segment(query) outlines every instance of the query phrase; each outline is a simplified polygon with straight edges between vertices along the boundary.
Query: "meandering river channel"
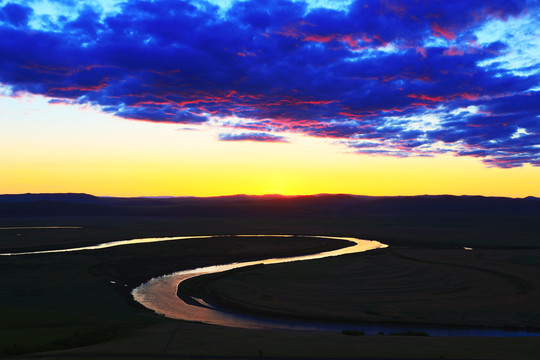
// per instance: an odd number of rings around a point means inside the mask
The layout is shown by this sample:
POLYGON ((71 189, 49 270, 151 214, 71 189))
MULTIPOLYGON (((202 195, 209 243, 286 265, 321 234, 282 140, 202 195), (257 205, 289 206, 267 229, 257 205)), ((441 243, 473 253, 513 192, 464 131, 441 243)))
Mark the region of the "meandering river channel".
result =
MULTIPOLYGON (((260 264, 275 264, 289 262, 310 260, 383 248, 388 246, 379 242, 346 237, 310 236, 315 237, 349 241, 351 245, 337 250, 302 256, 282 258, 276 258, 211 266, 181 271, 151 279, 137 287, 132 292, 134 299, 141 304, 157 313, 170 318, 231 327, 266 329, 275 329, 309 331, 335 331, 350 330, 363 331, 366 335, 396 333, 410 331, 427 333, 432 336, 502 336, 506 337, 525 336, 540 336, 540 333, 503 329, 458 327, 437 326, 364 323, 317 321, 272 317, 249 313, 242 313, 214 307, 203 300, 179 292, 178 285, 183 281, 197 276, 225 271, 238 268, 260 264)), ((9 256, 41 254, 92 250, 120 246, 125 246, 135 244, 201 238, 209 238, 213 236, 183 236, 181 237, 149 238, 110 242, 96 245, 73 248, 15 253, 0 253, 0 256, 9 256)), ((238 235, 252 237, 257 236, 292 237, 292 235, 238 235)))
POLYGON ((217 325, 232 327, 263 329, 275 329, 305 331, 334 331, 353 330, 362 331, 368 335, 395 333, 401 333, 409 331, 426 333, 433 336, 540 336, 537 332, 518 331, 502 329, 459 327, 389 324, 337 322, 272 317, 251 313, 243 313, 222 308, 217 308, 200 299, 181 293, 178 286, 181 282, 194 277, 259 264, 275 264, 287 262, 310 260, 383 248, 388 246, 376 241, 364 240, 353 238, 318 236, 318 237, 351 241, 351 245, 342 249, 303 256, 284 258, 273 258, 264 260, 218 265, 181 271, 175 273, 154 278, 136 288, 132 292, 134 299, 146 307, 162 315, 170 318, 201 322, 217 325))
MULTIPOLYGON (((309 255, 283 258, 273 258, 262 260, 218 265, 182 271, 159 277, 154 278, 134 289, 132 293, 136 301, 160 314, 170 318, 202 322, 225 326, 248 328, 272 328, 306 330, 311 330, 313 326, 306 326, 305 324, 288 321, 283 322, 273 318, 235 313, 216 308, 206 303, 201 299, 194 298, 186 294, 179 293, 178 284, 183 281, 197 276, 230 270, 238 268, 260 264, 274 264, 288 262, 309 260, 370 250, 388 246, 376 241, 361 240, 353 238, 317 236, 323 238, 346 240, 350 242, 350 246, 336 250, 309 255)), ((291 235, 271 235, 287 237, 291 235)))

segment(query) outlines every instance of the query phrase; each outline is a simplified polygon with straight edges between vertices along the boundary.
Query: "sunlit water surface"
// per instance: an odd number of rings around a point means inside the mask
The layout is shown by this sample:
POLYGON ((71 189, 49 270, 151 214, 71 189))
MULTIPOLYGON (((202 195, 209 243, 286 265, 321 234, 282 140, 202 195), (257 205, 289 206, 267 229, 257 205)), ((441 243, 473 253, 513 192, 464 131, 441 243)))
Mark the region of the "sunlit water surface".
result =
POLYGON ((60 253, 81 251, 94 250, 129 245, 158 242, 171 241, 192 239, 209 238, 213 236, 183 236, 181 237, 172 237, 150 238, 146 238, 125 240, 103 243, 95 245, 71 248, 58 249, 50 250, 32 251, 24 252, 4 253, 0 253, 0 256, 11 256, 26 255, 43 254, 60 253))
MULTIPOLYGON (((288 262, 308 260, 340 255, 380 248, 388 246, 375 241, 359 240, 354 238, 332 237, 323 237, 328 238, 351 241, 351 245, 341 249, 309 255, 283 258, 272 258, 263 260, 217 265, 181 271, 171 274, 154 278, 134 289, 132 293, 136 301, 160 314, 170 318, 202 322, 219 325, 246 328, 264 328, 269 327, 290 328, 270 318, 262 318, 217 310, 199 299, 193 298, 186 294, 177 293, 178 284, 183 281, 196 276, 225 271, 238 268, 260 264, 274 264, 288 262)), ((286 237, 290 235, 271 235, 286 237)))
MULTIPOLYGON (((360 252, 387 247, 387 245, 374 241, 345 237, 311 236, 315 237, 350 241, 351 245, 337 250, 302 256, 282 258, 272 258, 264 260, 217 265, 181 271, 171 274, 153 278, 134 289, 131 293, 137 302, 159 314, 170 318, 231 327, 262 329, 275 329, 309 331, 331 331, 354 330, 363 331, 368 335, 408 331, 425 332, 432 336, 540 336, 539 332, 518 331, 503 329, 409 325, 380 324, 300 320, 266 316, 249 313, 242 313, 225 309, 219 309, 199 299, 177 292, 179 283, 185 280, 196 276, 229 270, 242 267, 260 264, 273 264, 309 260, 360 252)), ((88 246, 51 250, 8 253, 0 253, 0 256, 13 256, 88 251, 113 247, 156 242, 209 238, 215 236, 183 236, 179 237, 146 238, 117 241, 88 246)), ((293 237, 293 235, 237 235, 248 237, 266 236, 277 237, 293 237)), ((32 227, 36 228, 68 228, 66 227, 32 227)))
POLYGON ((353 238, 317 236, 319 237, 351 241, 351 245, 342 249, 303 256, 284 258, 279 258, 211 266, 181 271, 171 274, 154 278, 136 288, 132 292, 134 299, 146 307, 165 317, 231 327, 262 329, 275 329, 305 331, 334 331, 353 330, 362 331, 368 335, 396 333, 409 331, 424 332, 432 336, 539 336, 539 333, 532 332, 485 328, 432 326, 342 322, 316 321, 276 317, 236 311, 215 307, 202 300, 181 292, 177 287, 181 282, 194 277, 259 264, 274 264, 288 262, 309 260, 360 252, 387 247, 387 245, 378 242, 353 238))

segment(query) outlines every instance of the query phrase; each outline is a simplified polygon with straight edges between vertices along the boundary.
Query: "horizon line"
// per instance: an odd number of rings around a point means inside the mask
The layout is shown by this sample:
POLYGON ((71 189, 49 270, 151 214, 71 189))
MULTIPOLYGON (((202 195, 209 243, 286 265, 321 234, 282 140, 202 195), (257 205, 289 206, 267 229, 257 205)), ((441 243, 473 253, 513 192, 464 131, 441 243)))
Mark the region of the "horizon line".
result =
POLYGON ((2 193, 0 196, 12 196, 35 195, 85 195, 100 198, 123 198, 127 199, 131 198, 150 199, 163 199, 186 198, 198 198, 202 199, 207 198, 244 197, 279 197, 288 198, 301 197, 334 196, 345 196, 370 198, 411 197, 440 197, 444 196, 463 197, 505 198, 516 199, 539 198, 539 197, 533 195, 529 195, 521 197, 517 197, 498 195, 463 194, 452 194, 448 193, 432 194, 427 193, 410 195, 370 195, 346 193, 325 193, 303 194, 281 194, 277 193, 257 194, 250 194, 240 193, 220 195, 201 196, 191 195, 143 195, 127 196, 105 195, 98 195, 82 192, 27 192, 25 193, 2 193))

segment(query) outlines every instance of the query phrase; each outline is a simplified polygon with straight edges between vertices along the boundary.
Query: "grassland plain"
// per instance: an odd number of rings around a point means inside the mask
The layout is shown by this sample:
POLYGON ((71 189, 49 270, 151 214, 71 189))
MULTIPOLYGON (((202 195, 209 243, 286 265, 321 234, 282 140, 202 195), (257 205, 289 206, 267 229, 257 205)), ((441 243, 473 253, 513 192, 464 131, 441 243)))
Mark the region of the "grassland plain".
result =
POLYGON ((367 252, 311 261, 301 264, 289 263, 250 268, 244 271, 235 271, 189 279, 179 287, 184 290, 217 305, 253 312, 292 317, 352 321, 478 326, 508 327, 540 329, 540 250, 497 250, 487 249, 468 251, 461 249, 386 248, 367 252))
MULTIPOLYGON (((210 243, 202 241, 140 245, 89 252, 0 258, 2 285, 0 292, 0 346, 4 355, 27 354, 26 357, 78 359, 167 358, 228 358, 270 356, 282 357, 425 358, 486 359, 537 359, 540 348, 539 338, 447 338, 403 336, 348 336, 332 333, 308 333, 234 329, 168 320, 143 309, 131 300, 129 290, 151 277, 190 267, 275 255, 287 255, 320 249, 321 243, 298 243, 299 237, 283 243, 224 238, 210 243)), ((528 296, 536 294, 540 285, 535 277, 519 273, 522 265, 528 273, 538 273, 538 223, 532 218, 441 214, 416 217, 412 215, 379 216, 371 215, 356 219, 339 216, 322 218, 259 218, 255 219, 128 217, 110 218, 100 217, 20 218, 0 219, 1 226, 81 226, 81 229, 21 229, 0 231, 0 244, 4 250, 23 250, 77 246, 133 238, 176 235, 285 233, 363 237, 382 241, 392 245, 390 253, 371 254, 372 272, 380 271, 373 263, 378 256, 424 280, 436 279, 438 285, 427 286, 426 291, 443 290, 436 277, 428 274, 434 268, 439 275, 447 269, 457 270, 466 280, 447 275, 448 288, 453 296, 476 291, 467 287, 481 286, 483 281, 494 281, 512 294, 525 285, 528 296), (510 277, 492 275, 490 271, 507 273, 510 277), (476 247, 474 252, 464 252, 463 246, 476 247), (452 248, 450 259, 441 255, 452 248)), ((399 303, 399 296, 373 310, 366 307, 363 315, 388 314, 395 316, 399 313, 417 319, 421 314, 405 311, 402 306, 418 300, 411 291, 408 302, 399 303)), ((287 284, 282 290, 270 287, 253 294, 253 305, 269 294, 276 303, 281 302, 289 312, 295 307, 279 298, 279 294, 293 294, 297 291, 287 284)), ((331 265, 337 273, 351 268, 356 271, 367 271, 370 265, 351 256, 331 265)), ((306 278, 310 271, 323 270, 322 265, 304 263, 289 272, 290 280, 306 278)), ((387 270, 388 281, 400 278, 400 272, 387 270)), ((264 267, 264 271, 276 272, 276 286, 283 270, 264 267)), ((507 317, 513 321, 530 319, 526 316, 513 317, 517 311, 507 317)), ((505 312, 494 301, 492 313, 505 312)), ((224 277, 222 281, 249 281, 224 277)), ((239 297, 230 287, 228 296, 239 297)), ((525 313, 535 313, 531 308, 524 306, 525 313)), ((473 309, 472 315, 488 316, 473 309)), ((438 306, 436 302, 431 305, 436 315, 438 306)), ((488 304, 497 293, 483 302, 488 304)), ((307 302, 308 307, 321 306, 307 302)), ((524 303, 515 302, 516 308, 524 303)), ((305 291, 311 286, 308 280, 305 291)))
MULTIPOLYGON (((77 346, 109 340, 131 329, 167 320, 144 309, 131 300, 130 291, 136 286, 152 277, 187 268, 241 260, 250 260, 268 256, 287 256, 343 247, 340 242, 311 238, 292 239, 284 238, 225 238, 187 240, 125 246, 86 252, 82 252, 0 257, 0 271, 2 275, 2 285, 0 289, 0 355, 12 355, 77 346)), ((45 231, 62 231, 48 229, 45 231)))
POLYGON ((20 359, 67 359, 72 360, 95 359, 105 360, 152 359, 194 359, 198 360, 249 359, 364 359, 478 359, 537 360, 539 347, 537 339, 532 337, 512 338, 438 337, 410 336, 347 336, 333 332, 305 332, 238 329, 184 322, 169 322, 149 326, 131 331, 123 336, 95 345, 16 357, 20 359))

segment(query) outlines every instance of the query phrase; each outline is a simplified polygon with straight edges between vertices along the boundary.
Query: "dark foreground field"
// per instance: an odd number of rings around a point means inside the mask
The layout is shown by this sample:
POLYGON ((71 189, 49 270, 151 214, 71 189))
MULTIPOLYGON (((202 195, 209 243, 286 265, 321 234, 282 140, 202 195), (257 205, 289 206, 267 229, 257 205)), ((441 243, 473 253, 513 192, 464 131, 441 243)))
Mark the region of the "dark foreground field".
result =
POLYGON ((135 328, 169 321, 146 310, 131 299, 130 291, 141 283, 153 277, 188 268, 275 256, 280 257, 321 251, 342 247, 341 242, 309 238, 290 239, 284 238, 222 238, 187 240, 135 245, 83 252, 0 257, 0 268, 2 272, 2 286, 0 290, 0 316, 2 323, 0 330, 1 345, 0 350, 4 356, 51 349, 77 346, 100 342, 121 336, 135 328))
MULTIPOLYGON (((142 237, 179 235, 280 233, 347 236, 376 239, 389 244, 390 248, 363 254, 304 263, 270 266, 222 277, 216 281, 199 283, 194 289, 238 307, 259 311, 312 317, 353 318, 370 321, 387 321, 540 328, 540 255, 538 215, 513 211, 477 212, 387 212, 345 215, 335 210, 320 213, 288 212, 288 216, 249 214, 233 217, 218 213, 193 216, 118 216, 73 215, 0 217, 0 227, 29 226, 81 226, 73 229, 22 229, 0 230, 0 245, 4 251, 55 248, 142 237)), ((103 249, 99 251, 0 258, 0 357, 59 359, 227 359, 265 357, 289 358, 536 359, 540 351, 540 338, 473 338, 409 336, 349 336, 338 333, 317 333, 232 329, 165 319, 146 310, 131 300, 129 290, 151 277, 191 267, 241 260, 314 252, 342 245, 338 242, 304 238, 224 238, 161 243, 103 249)))
POLYGON ((181 285, 182 289, 211 303, 225 307, 271 315, 311 319, 414 324, 422 324, 531 329, 540 329, 540 274, 537 261, 540 257, 540 250, 505 250, 485 249, 469 251, 458 249, 398 248, 391 247, 367 252, 311 261, 301 264, 289 263, 259 267, 217 276, 210 275, 191 279, 181 285))

